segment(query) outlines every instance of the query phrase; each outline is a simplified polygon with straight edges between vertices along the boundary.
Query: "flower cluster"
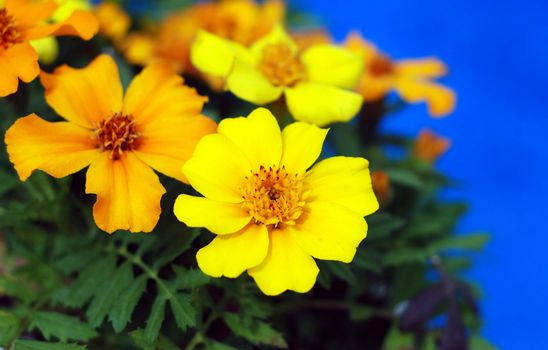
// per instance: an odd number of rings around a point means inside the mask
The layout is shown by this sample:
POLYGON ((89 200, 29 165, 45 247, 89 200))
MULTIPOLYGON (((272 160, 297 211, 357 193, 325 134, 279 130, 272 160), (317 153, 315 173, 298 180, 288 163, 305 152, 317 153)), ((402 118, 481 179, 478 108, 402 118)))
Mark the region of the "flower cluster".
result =
MULTIPOLYGON (((97 196, 92 212, 96 225, 104 231, 152 232, 162 213, 161 199, 166 191, 155 171, 193 187, 204 197, 182 194, 171 205, 178 219, 190 227, 205 228, 217 236, 196 254, 199 268, 209 276, 234 278, 246 271, 266 295, 276 295, 288 290, 307 292, 314 286, 319 270, 314 259, 351 262, 358 246, 367 235, 365 216, 372 214, 389 195, 390 178, 381 171, 371 176, 366 158, 338 156, 326 158, 321 155, 329 124, 349 122, 361 112, 365 102, 383 101, 393 89, 406 102, 426 101, 430 115, 438 117, 451 113, 456 100, 453 91, 431 81, 446 74, 447 68, 437 59, 393 61, 356 33, 349 35, 344 43, 335 43, 325 31, 293 32, 285 23, 285 5, 280 1, 225 0, 195 4, 143 30, 130 32, 131 19, 116 3, 104 2, 96 6, 60 8, 55 1, 6 0, 0 7, 0 97, 16 93, 19 79, 28 83, 39 75, 46 102, 63 121, 48 121, 33 113, 15 121, 5 134, 8 156, 21 180, 26 181, 36 169, 60 179, 86 168, 85 192, 97 196), (51 73, 40 71, 35 40, 67 34, 89 40, 98 32, 131 64, 143 67, 124 91, 114 57, 101 53, 82 69, 61 65, 51 73), (202 114, 205 102, 223 92, 231 93, 239 99, 258 106, 246 118, 220 114, 220 123, 202 114), (186 84, 181 74, 199 83, 203 96, 186 84), (296 122, 285 123, 290 115, 296 122)), ((431 163, 448 148, 448 142, 424 132, 415 146, 415 155, 431 163)))

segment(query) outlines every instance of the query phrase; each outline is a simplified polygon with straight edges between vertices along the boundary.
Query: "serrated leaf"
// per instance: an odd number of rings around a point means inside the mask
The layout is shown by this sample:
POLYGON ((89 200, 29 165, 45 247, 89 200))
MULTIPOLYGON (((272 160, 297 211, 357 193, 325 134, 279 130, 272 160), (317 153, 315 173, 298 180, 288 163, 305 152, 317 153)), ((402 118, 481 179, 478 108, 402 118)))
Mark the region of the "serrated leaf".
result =
POLYGON ((204 274, 201 270, 197 269, 187 269, 177 266, 173 266, 173 269, 176 275, 176 276, 170 283, 172 288, 177 290, 180 289, 192 289, 200 287, 206 284, 210 281, 210 277, 204 274))
POLYGON ((14 348, 16 350, 84 350, 88 348, 85 346, 72 344, 60 343, 52 343, 39 341, 21 340, 16 340, 14 348))
POLYGON ((12 277, 4 276, 6 277, 0 277, 0 295, 4 295, 20 299, 28 302, 32 301, 37 297, 35 292, 21 281, 16 279, 12 277))
POLYGON ((239 349, 223 343, 207 338, 206 337, 203 341, 206 346, 206 349, 211 350, 239 350, 239 349))
POLYGON ((414 173, 404 169, 397 169, 393 168, 395 169, 390 169, 386 170, 391 182, 397 184, 404 186, 413 188, 419 190, 421 190, 424 186, 423 182, 417 177, 414 173))
POLYGON ((76 340, 85 341, 97 337, 98 333, 91 327, 89 325, 82 322, 77 318, 54 312, 41 311, 34 313, 29 329, 38 328, 43 335, 49 341, 53 336, 64 342, 68 340, 76 340))
POLYGON ((269 324, 255 318, 245 318, 233 313, 224 313, 223 318, 228 327, 237 335, 256 345, 263 344, 269 345, 273 347, 283 348, 287 348, 287 343, 281 334, 272 328, 269 324))
POLYGON ((334 275, 352 285, 356 283, 356 278, 354 274, 351 269, 351 265, 339 262, 331 262, 331 261, 324 264, 327 266, 328 270, 332 272, 334 275))
POLYGON ((84 269, 75 282, 59 297, 55 298, 58 301, 69 307, 79 308, 85 304, 102 285, 101 282, 110 277, 108 274, 115 270, 116 262, 116 256, 110 254, 100 260, 84 269))
POLYGON ((353 263, 356 266, 362 269, 368 270, 373 272, 376 274, 382 274, 382 256, 378 253, 372 250, 358 248, 356 255, 354 258, 353 263))
POLYGON ((156 299, 154 303, 149 317, 146 323, 146 327, 144 333, 144 340, 150 344, 155 342, 158 337, 161 327, 165 317, 166 298, 163 294, 159 294, 156 299))
POLYGON ((490 235, 486 233, 476 233, 474 234, 459 235, 446 238, 433 243, 428 246, 428 249, 433 253, 446 250, 453 249, 465 249, 474 250, 478 251, 482 249, 489 240, 490 239, 490 235))
POLYGON ((0 310, 0 346, 8 342, 16 336, 18 329, 19 323, 19 319, 14 315, 10 313, 0 310))
POLYGON ((392 266, 413 263, 423 263, 429 256, 428 252, 424 251, 423 249, 417 248, 403 248, 391 251, 385 254, 383 258, 383 264, 386 266, 392 266))
POLYGON ((145 339, 145 331, 142 329, 137 329, 137 330, 130 332, 130 336, 135 345, 144 350, 155 350, 155 346, 151 344, 148 343, 145 339))
POLYGON ((395 216, 391 215, 387 213, 376 213, 367 218, 367 222, 369 227, 368 232, 368 241, 378 239, 384 238, 389 235, 396 230, 404 226, 405 221, 395 216))
POLYGON ((121 293, 125 291, 133 279, 133 275, 132 268, 130 263, 126 263, 116 270, 112 277, 104 279, 100 284, 101 286, 96 292, 92 301, 86 313, 86 316, 92 326, 97 327, 102 323, 104 318, 109 312, 111 308, 121 293))
POLYGON ((109 314, 109 318, 112 322, 114 330, 118 333, 122 331, 130 320, 134 310, 138 302, 146 288, 148 277, 147 275, 143 275, 131 283, 131 284, 120 296, 112 308, 109 314))
POLYGON ((181 330, 185 331, 187 327, 192 327, 196 325, 196 311, 190 302, 190 295, 186 294, 180 293, 175 295, 175 298, 170 298, 170 305, 176 321, 177 325, 181 330))
POLYGON ((499 350, 496 346, 492 344, 484 338, 478 335, 472 335, 469 339, 469 346, 470 350, 499 350))
POLYGON ((75 254, 70 254, 65 256, 60 259, 56 260, 56 267, 62 272, 67 275, 73 273, 82 269, 86 266, 88 266, 96 259, 98 255, 97 251, 89 250, 90 251, 79 252, 75 254))

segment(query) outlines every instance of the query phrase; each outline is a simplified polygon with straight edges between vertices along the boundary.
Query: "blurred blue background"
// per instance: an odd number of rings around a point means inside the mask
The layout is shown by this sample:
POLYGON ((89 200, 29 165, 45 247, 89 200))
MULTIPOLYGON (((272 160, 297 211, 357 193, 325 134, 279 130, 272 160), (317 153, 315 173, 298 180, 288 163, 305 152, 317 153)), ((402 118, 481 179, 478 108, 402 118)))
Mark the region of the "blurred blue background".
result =
POLYGON ((459 228, 460 233, 481 230, 491 231, 493 238, 485 252, 477 257, 477 265, 469 276, 482 285, 485 295, 481 305, 485 323, 483 334, 502 349, 548 349, 548 271, 545 260, 548 244, 548 232, 545 217, 548 213, 548 153, 546 143, 548 132, 548 1, 460 0, 389 0, 379 1, 357 0, 336 1, 294 0, 290 4, 317 14, 339 40, 351 29, 356 28, 394 58, 409 58, 435 55, 443 59, 451 68, 451 75, 443 81, 458 92, 458 106, 455 114, 437 121, 427 117, 425 105, 416 105, 386 120, 384 128, 416 135, 425 124, 435 131, 452 139, 453 149, 439 162, 439 168, 462 183, 461 187, 447 193, 447 197, 471 200, 471 210, 459 228))

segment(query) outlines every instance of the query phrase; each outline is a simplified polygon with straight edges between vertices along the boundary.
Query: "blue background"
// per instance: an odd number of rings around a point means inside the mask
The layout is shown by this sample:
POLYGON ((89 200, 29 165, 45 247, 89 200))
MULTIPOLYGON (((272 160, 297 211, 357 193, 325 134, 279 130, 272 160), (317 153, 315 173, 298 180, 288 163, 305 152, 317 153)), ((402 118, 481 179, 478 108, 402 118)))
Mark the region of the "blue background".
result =
POLYGON ((458 229, 462 232, 485 230, 492 232, 493 238, 485 252, 476 258, 477 265, 468 276, 482 285, 485 295, 481 305, 485 323, 483 334, 502 349, 548 349, 548 270, 546 266, 548 239, 546 220, 548 213, 548 154, 545 140, 548 134, 548 1, 430 0, 376 0, 345 0, 334 1, 296 0, 289 3, 317 14, 340 40, 350 29, 356 28, 394 58, 409 58, 435 55, 443 59, 451 68, 451 75, 443 81, 456 90, 459 98, 456 113, 442 120, 429 119, 424 105, 417 105, 388 119, 384 128, 414 135, 425 125, 453 140, 453 149, 439 162, 439 168, 463 183, 462 187, 447 193, 450 198, 465 198, 471 202, 471 210, 458 229))

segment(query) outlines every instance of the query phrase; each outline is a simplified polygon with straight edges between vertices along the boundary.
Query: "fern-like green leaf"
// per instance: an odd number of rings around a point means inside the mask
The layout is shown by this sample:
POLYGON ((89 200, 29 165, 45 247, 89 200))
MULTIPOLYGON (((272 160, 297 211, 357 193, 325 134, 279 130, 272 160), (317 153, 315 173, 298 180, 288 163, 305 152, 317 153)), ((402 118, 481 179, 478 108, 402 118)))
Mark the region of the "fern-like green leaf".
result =
POLYGON ((165 308, 167 299, 161 292, 157 297, 154 303, 149 317, 147 321, 146 327, 144 333, 144 339, 147 343, 151 344, 155 342, 158 337, 161 327, 165 317, 165 308))
POLYGON ((23 340, 16 340, 14 349, 19 350, 84 350, 88 348, 85 346, 72 344, 60 343, 52 343, 39 341, 23 340))
POLYGON ((54 312, 39 311, 34 314, 29 328, 31 329, 38 328, 43 335, 47 340, 51 340, 52 336, 53 336, 64 342, 68 340, 72 340, 87 341, 98 336, 98 333, 91 327, 89 325, 82 322, 77 318, 54 312))
POLYGON ((256 345, 263 344, 280 348, 287 348, 287 343, 281 334, 275 330, 267 323, 255 318, 243 317, 234 313, 226 313, 223 317, 226 324, 235 334, 243 338, 256 345))
POLYGON ((170 298, 170 305, 176 321, 177 325, 180 329, 184 331, 188 327, 192 327, 196 325, 196 311, 190 302, 190 297, 188 294, 178 293, 175 298, 170 298))
POLYGON ((118 333, 122 331, 130 320, 134 310, 138 302, 146 288, 148 277, 147 275, 143 275, 131 283, 131 284, 120 296, 112 308, 109 313, 109 319, 111 320, 114 330, 118 333))
POLYGON ((173 289, 192 289, 200 287, 206 284, 210 281, 210 277, 201 272, 201 270, 197 269, 187 269, 177 266, 173 266, 173 269, 176 275, 176 277, 172 280, 171 285, 173 289))

